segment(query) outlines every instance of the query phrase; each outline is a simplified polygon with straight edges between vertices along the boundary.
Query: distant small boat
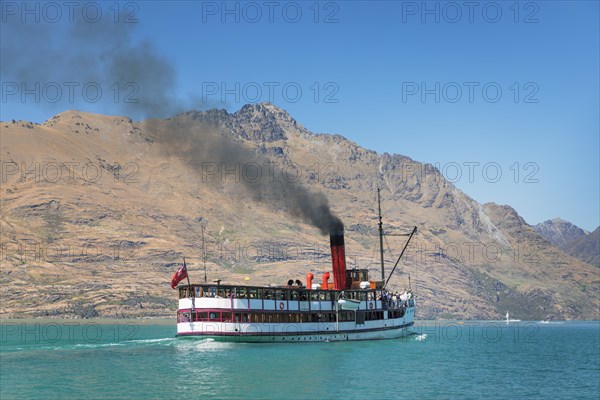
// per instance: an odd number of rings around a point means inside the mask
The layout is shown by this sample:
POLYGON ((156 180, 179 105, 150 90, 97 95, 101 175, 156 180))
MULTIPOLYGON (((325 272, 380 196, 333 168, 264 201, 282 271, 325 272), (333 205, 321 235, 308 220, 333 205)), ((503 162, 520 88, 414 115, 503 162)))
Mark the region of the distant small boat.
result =
POLYGON ((519 319, 510 319, 509 312, 507 312, 506 315, 506 323, 507 325, 511 323, 520 322, 522 321, 519 319))

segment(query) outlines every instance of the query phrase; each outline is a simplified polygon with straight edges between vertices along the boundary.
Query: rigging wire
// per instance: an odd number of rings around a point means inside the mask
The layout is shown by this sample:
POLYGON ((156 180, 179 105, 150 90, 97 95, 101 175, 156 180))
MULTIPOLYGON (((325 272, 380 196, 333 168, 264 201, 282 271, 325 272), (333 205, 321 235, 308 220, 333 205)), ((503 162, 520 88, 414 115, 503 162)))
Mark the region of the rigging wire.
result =
MULTIPOLYGON (((389 253, 391 254, 392 258, 396 258, 393 253, 390 246, 388 241, 387 239, 387 235, 384 235, 384 240, 388 249, 389 253)), ((397 286, 396 284, 392 284, 394 285, 390 285, 394 291, 396 290, 397 286)), ((400 270, 399 271, 400 273, 400 270)))

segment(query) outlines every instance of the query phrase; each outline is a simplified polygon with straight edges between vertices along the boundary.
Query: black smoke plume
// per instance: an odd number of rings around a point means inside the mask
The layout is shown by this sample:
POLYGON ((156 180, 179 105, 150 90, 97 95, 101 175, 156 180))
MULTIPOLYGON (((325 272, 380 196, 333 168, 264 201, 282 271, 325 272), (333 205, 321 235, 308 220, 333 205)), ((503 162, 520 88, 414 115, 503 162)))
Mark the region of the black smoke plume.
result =
MULTIPOLYGON (((110 17, 93 23, 78 19, 66 25, 60 24, 23 22, 16 18, 9 18, 2 26, 0 62, 0 70, 3 81, 14 81, 32 87, 37 83, 58 82, 77 82, 80 86, 90 82, 98 83, 103 90, 102 112, 125 114, 135 119, 154 118, 164 118, 193 107, 203 109, 210 105, 194 102, 194 96, 184 97, 176 94, 177 79, 175 69, 166 56, 161 55, 153 44, 144 40, 135 40, 134 33, 137 24, 114 23, 110 17), (137 89, 131 100, 120 99, 116 102, 109 90, 115 84, 120 85, 122 91, 127 83, 133 83, 137 89)), ((155 133, 155 139, 165 152, 184 157, 200 175, 204 164, 208 163, 232 165, 254 163, 263 166, 270 164, 267 157, 212 127, 195 124, 184 126, 158 120, 147 119, 145 123, 147 130, 155 133)), ((253 200, 275 205, 319 228, 323 234, 338 230, 343 226, 341 220, 331 212, 327 198, 323 193, 310 191, 301 184, 284 178, 280 170, 275 168, 272 175, 281 178, 272 180, 265 175, 256 180, 241 179, 240 183, 253 200)), ((40 103, 55 113, 74 106, 64 102, 54 103, 40 103)), ((89 104, 93 113, 97 104, 89 104)))
MULTIPOLYGON (((262 173, 249 177, 242 175, 235 183, 241 186, 254 201, 283 208, 286 212, 307 222, 318 228, 323 235, 343 229, 343 225, 340 219, 332 213, 327 197, 321 192, 311 191, 297 181, 287 178, 285 173, 261 152, 232 137, 226 136, 217 127, 192 121, 187 125, 176 118, 166 121, 160 128, 156 126, 145 126, 149 131, 155 129, 155 138, 165 152, 183 159, 195 170, 204 182, 207 164, 222 170, 224 165, 231 169, 238 167, 238 171, 249 165, 257 166, 262 173)), ((205 182, 216 184, 233 180, 223 179, 221 174, 217 173, 214 180, 205 182)))

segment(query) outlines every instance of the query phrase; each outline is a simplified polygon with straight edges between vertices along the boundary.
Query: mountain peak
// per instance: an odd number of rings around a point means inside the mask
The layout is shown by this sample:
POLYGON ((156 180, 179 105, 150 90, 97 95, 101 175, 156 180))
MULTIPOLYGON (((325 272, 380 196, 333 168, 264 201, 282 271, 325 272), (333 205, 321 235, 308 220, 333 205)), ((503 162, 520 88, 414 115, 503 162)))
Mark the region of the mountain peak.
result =
POLYGON ((568 221, 560 218, 553 218, 555 219, 545 221, 534 226, 533 227, 540 235, 562 250, 567 248, 569 243, 581 237, 585 236, 589 233, 568 221))
POLYGON ((303 135, 307 135, 311 133, 300 124, 286 111, 268 102, 263 103, 249 104, 244 105, 241 109, 233 114, 235 121, 242 127, 249 137, 255 140, 271 142, 278 140, 283 140, 287 139, 287 132, 294 131, 303 135))
POLYGON ((276 115, 284 115, 290 118, 289 113, 285 110, 277 106, 270 102, 262 102, 260 103, 252 103, 243 105, 241 109, 237 113, 257 112, 266 113, 270 113, 276 115))
POLYGON ((233 114, 236 118, 255 121, 264 120, 273 120, 281 125, 298 127, 299 125, 296 120, 292 118, 288 112, 281 108, 280 108, 269 102, 265 102, 261 103, 249 104, 244 105, 241 109, 233 114))

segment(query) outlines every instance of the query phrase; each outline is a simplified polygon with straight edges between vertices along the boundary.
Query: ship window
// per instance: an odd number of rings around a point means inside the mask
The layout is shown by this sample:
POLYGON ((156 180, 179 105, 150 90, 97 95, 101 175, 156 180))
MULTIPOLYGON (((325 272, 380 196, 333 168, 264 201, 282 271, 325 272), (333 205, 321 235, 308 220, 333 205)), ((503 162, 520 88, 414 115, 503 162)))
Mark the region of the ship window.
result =
POLYGON ((365 314, 367 314, 363 311, 358 311, 356 314, 356 324, 364 324, 364 322, 366 318, 365 314))
POLYGON ((232 320, 232 313, 230 312, 225 312, 221 313, 221 320, 225 322, 231 322, 232 320))
POLYGON ((198 320, 201 321, 206 321, 208 318, 208 313, 206 312, 199 312, 198 315, 198 320))
POLYGON ((179 323, 180 322, 190 322, 190 314, 189 312, 180 313, 179 323))
POLYGON ((217 317, 217 313, 215 312, 210 312, 209 317, 210 320, 215 320, 217 317))

